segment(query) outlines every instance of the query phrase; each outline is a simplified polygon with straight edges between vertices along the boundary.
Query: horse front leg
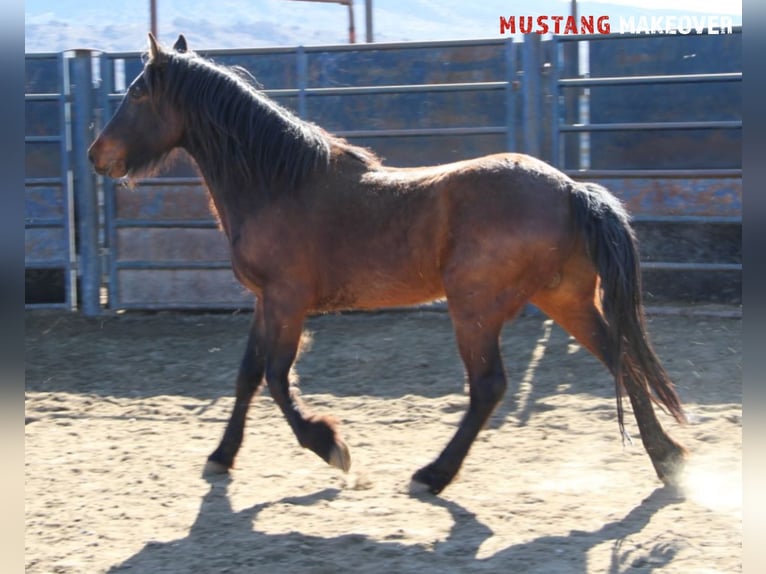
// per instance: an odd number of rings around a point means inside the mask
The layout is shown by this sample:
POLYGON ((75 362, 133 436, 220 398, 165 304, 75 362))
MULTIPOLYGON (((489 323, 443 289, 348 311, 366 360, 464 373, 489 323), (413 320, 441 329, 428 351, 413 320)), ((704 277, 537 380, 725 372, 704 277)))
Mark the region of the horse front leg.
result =
POLYGON ((265 325, 262 299, 258 298, 246 346, 245 352, 241 361, 236 381, 235 404, 222 439, 218 447, 208 458, 205 468, 205 473, 225 473, 233 467, 234 459, 242 443, 246 417, 252 398, 262 386, 265 367, 265 325))
POLYGON ((267 346, 266 371, 266 380, 272 397, 280 408, 301 446, 312 451, 329 464, 345 472, 349 470, 351 462, 349 450, 337 431, 337 423, 332 417, 309 414, 302 402, 297 389, 291 386, 289 374, 299 348, 305 316, 304 310, 275 298, 274 302, 267 299, 265 307, 265 323, 267 346))

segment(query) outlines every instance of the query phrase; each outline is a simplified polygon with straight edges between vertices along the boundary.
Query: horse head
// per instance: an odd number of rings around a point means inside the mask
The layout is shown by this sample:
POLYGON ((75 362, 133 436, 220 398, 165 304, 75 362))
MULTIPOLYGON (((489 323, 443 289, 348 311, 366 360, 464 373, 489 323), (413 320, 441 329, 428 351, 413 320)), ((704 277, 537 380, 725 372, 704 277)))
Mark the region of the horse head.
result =
POLYGON ((166 70, 172 58, 189 53, 185 37, 180 34, 171 51, 166 51, 149 32, 149 53, 143 70, 133 81, 128 88, 114 115, 89 148, 88 157, 98 173, 114 178, 129 177, 150 169, 181 143, 183 135, 183 123, 179 112, 169 99, 164 97, 166 70))

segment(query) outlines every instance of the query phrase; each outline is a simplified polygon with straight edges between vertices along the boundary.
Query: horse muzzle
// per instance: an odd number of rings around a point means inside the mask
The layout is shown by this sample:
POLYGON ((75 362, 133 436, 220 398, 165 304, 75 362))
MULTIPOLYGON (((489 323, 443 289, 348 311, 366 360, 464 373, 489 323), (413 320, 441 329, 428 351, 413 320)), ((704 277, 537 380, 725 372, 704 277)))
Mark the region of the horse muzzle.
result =
POLYGON ((104 144, 103 139, 99 138, 88 148, 88 158, 97 173, 108 177, 117 179, 127 175, 127 171, 124 159, 118 155, 112 147, 104 144))

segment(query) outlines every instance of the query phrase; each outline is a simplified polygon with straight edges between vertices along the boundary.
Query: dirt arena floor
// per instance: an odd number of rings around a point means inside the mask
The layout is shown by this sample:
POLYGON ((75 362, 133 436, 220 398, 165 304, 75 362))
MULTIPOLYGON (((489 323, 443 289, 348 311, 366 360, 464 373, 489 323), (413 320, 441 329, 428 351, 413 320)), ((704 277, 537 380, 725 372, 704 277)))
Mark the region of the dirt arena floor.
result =
POLYGON ((267 391, 253 402, 243 447, 231 476, 206 481, 201 473, 207 455, 216 447, 233 403, 234 380, 250 318, 247 314, 127 314, 96 320, 58 312, 26 313, 26 573, 379 573, 638 573, 729 574, 741 571, 742 510, 741 475, 741 321, 733 318, 652 316, 649 332, 687 407, 692 423, 682 427, 662 413, 663 425, 692 452, 683 497, 662 488, 642 447, 627 400, 625 414, 635 445, 623 447, 618 433, 612 381, 600 364, 544 317, 528 314, 505 329, 502 348, 511 385, 504 401, 472 449, 457 480, 439 496, 409 494, 409 476, 441 452, 468 404, 448 315, 434 310, 318 317, 307 322, 312 341, 296 367, 303 395, 311 411, 336 414, 353 459, 351 472, 346 476, 299 447, 267 391))

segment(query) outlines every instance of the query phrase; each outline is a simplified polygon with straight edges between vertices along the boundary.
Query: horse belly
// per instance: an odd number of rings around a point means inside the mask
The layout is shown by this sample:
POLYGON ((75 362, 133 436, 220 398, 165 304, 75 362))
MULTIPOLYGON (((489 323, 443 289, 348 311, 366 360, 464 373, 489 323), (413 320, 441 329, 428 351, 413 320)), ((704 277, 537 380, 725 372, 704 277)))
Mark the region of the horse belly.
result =
POLYGON ((444 289, 440 278, 435 278, 419 272, 413 272, 411 276, 392 278, 388 276, 378 276, 377 281, 370 281, 360 295, 358 303, 359 308, 370 309, 385 307, 410 306, 431 302, 444 297, 444 289))
POLYGON ((411 306, 433 301, 444 297, 444 286, 436 265, 428 266, 418 264, 406 256, 398 258, 389 252, 385 258, 371 256, 355 264, 346 262, 342 272, 326 270, 322 275, 331 276, 336 280, 327 282, 318 300, 318 310, 361 309, 368 310, 389 307, 411 306))

